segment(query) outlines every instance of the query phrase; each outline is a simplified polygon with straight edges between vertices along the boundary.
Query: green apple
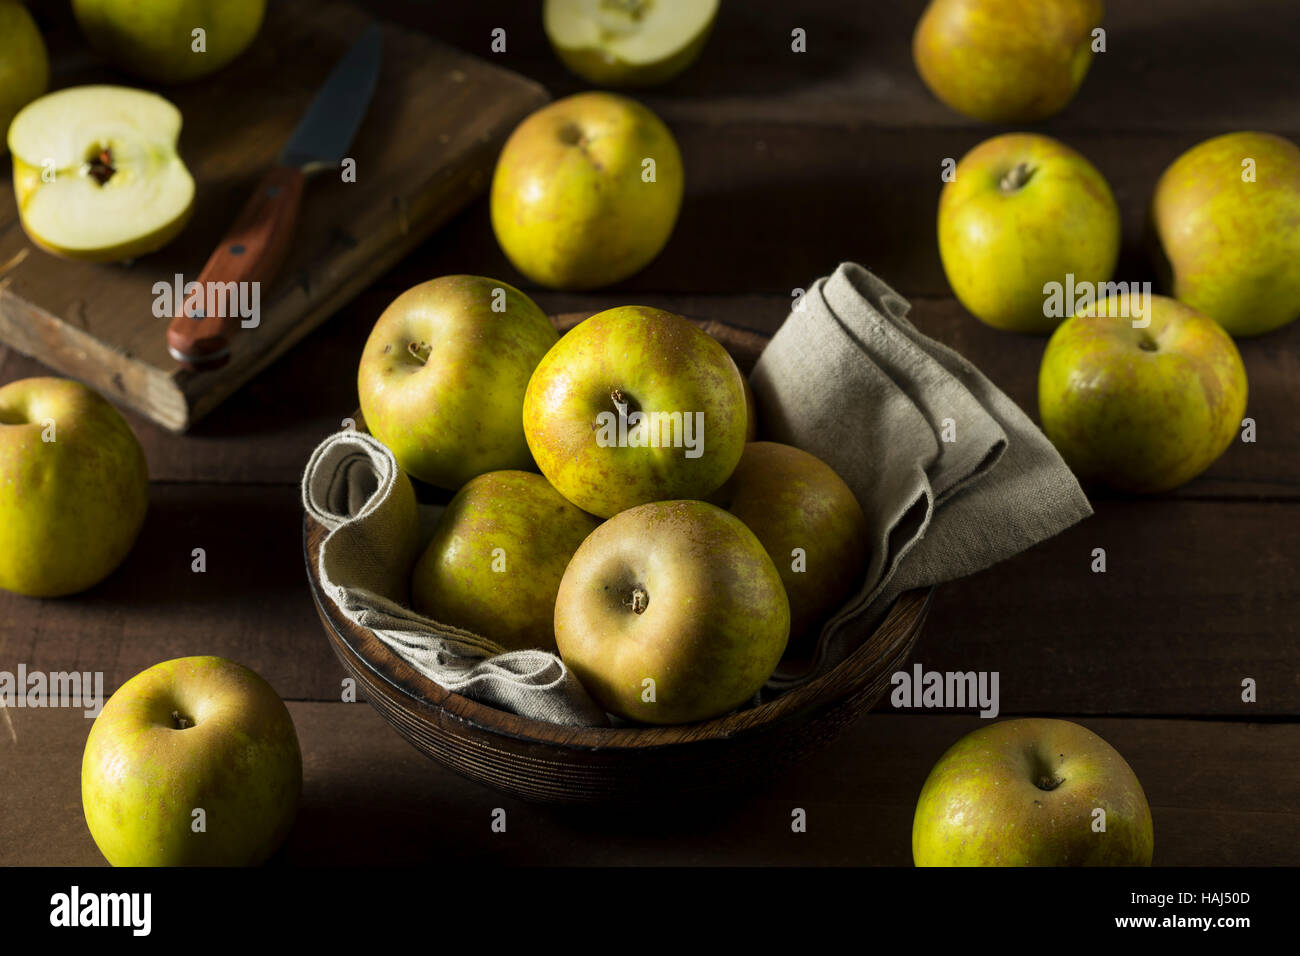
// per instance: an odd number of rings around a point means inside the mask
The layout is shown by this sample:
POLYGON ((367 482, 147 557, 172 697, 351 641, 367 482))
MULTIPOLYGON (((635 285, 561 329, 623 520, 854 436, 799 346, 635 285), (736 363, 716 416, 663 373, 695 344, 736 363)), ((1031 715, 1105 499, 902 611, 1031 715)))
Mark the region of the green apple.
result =
POLYGON ((1109 187, 1100 173, 1080 154, 1050 137, 1031 134, 1006 134, 986 140, 967 153, 955 167, 955 178, 943 186, 939 202, 938 233, 941 261, 955 295, 972 314, 992 327, 1014 332, 1047 333, 1062 321, 1045 309, 1048 282, 1065 283, 1070 274, 1075 284, 1107 282, 1113 274, 1120 247, 1120 213, 1109 187))
POLYGON ((1087 73, 1092 55, 1093 31, 1101 26, 1104 6, 1101 0, 932 0, 920 19, 913 38, 913 59, 920 75, 932 92, 950 108, 974 119, 998 123, 1021 123, 1039 121, 1062 110, 1073 98, 1087 73))
POLYGON ((1285 138, 1262 132, 1238 132, 1215 137, 1186 151, 1163 173, 1156 185, 1150 218, 1162 250, 1172 296, 1218 321, 1232 336, 1254 336, 1279 328, 1300 316, 1300 147, 1285 138))
POLYGON ((514 266, 532 281, 549 288, 590 289, 612 284, 640 270, 664 248, 676 221, 683 193, 683 167, 676 140, 660 119, 638 102, 613 94, 594 92, 564 98, 535 112, 516 128, 500 154, 490 190, 490 217, 499 244, 514 266))
POLYGON ((7 136, 12 153, 15 196, 23 228, 35 244, 59 256, 94 261, 114 261, 134 258, 162 248, 182 230, 192 210, 195 183, 177 151, 182 115, 170 102, 148 91, 112 86, 81 86, 50 93, 28 104, 14 119, 7 136))
POLYGON ((537 473, 505 470, 487 473, 470 480, 460 489, 441 516, 429 544, 413 570, 411 588, 414 609, 441 622, 485 636, 508 650, 539 648, 555 652, 554 625, 555 600, 563 573, 578 546, 600 524, 599 520, 575 507, 537 473))
POLYGON ((1153 830, 1149 806, 1139 781, 1121 755, 1103 739, 1076 723, 1053 719, 1015 719, 990 724, 963 737, 940 758, 926 779, 916 808, 912 834, 913 859, 917 866, 1150 866, 1153 850, 1153 830))
POLYGON ((154 82, 172 84, 194 80, 219 70, 240 55, 253 41, 261 28, 267 0, 73 0, 73 9, 81 29, 93 48, 120 68, 132 74, 154 82))
POLYGON ((402 470, 424 481, 452 491, 486 471, 533 468, 521 421, 524 393, 535 367, 559 336, 546 316, 528 296, 502 281, 477 276, 453 275, 431 280, 409 289, 392 302, 378 319, 365 346, 358 371, 358 389, 363 416, 371 433, 391 449, 402 470))
POLYGON ((719 0, 546 0, 543 10, 545 32, 557 54, 572 71, 598 87, 652 86, 668 81, 686 69, 702 52, 719 8, 719 0))
POLYGON ((297 737, 288 709, 268 683, 248 668, 220 657, 202 656, 168 660, 137 674, 115 692, 93 724, 84 751, 81 775, 83 812, 95 843, 112 866, 243 866, 261 863, 277 849, 291 828, 302 788, 302 764, 297 737))
POLYGON ((119 565, 130 550, 143 523, 149 499, 149 484, 145 457, 138 440, 121 414, 93 390, 71 380, 43 377, 14 381, 0 388, 0 588, 28 596, 55 597, 82 591, 101 581, 119 565))
POLYGON ((1039 409, 1044 431, 1079 478, 1131 493, 1155 493, 1175 488, 1198 475, 1223 453, 1236 435, 1246 406, 1248 379, 1235 343, 1217 323, 1181 302, 1153 295, 1142 319, 1131 318, 1137 311, 1124 294, 1092 304, 1061 325, 1046 345, 1039 376, 1039 409))
POLYGON ((528 444, 539 468, 557 490, 582 510, 603 517, 649 501, 707 497, 729 477, 743 453, 747 423, 743 378, 726 350, 714 339, 683 318, 658 309, 628 305, 598 313, 571 329, 542 359, 529 382, 523 405, 523 425, 528 444))
MULTIPOLYGON (((44 93, 48 86, 50 72, 47 50, 39 30, 25 6, 12 0, 0 0, 0 133, 6 132, 12 120, 21 108, 44 93)), ((0 141, 0 158, 4 155, 6 143, 0 141)))
POLYGON ((611 714, 650 724, 690 723, 726 713, 750 700, 771 676, 785 648, 789 632, 789 605, 777 570, 754 534, 738 519, 712 504, 696 501, 652 502, 620 513, 596 529, 577 550, 562 579, 555 607, 555 635, 561 656, 593 698, 611 714))
POLYGON ((789 599, 791 619, 791 644, 816 637, 824 621, 861 586, 868 556, 868 530, 865 516, 853 492, 832 468, 816 456, 792 446, 770 442, 748 443, 734 473, 711 500, 741 519, 763 545, 776 566, 789 599))

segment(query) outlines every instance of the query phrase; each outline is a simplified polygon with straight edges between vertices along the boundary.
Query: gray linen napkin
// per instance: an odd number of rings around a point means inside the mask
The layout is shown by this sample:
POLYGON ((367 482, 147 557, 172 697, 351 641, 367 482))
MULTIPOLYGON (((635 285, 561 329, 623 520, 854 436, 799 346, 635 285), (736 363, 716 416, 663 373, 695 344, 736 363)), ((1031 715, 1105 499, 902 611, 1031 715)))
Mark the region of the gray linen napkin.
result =
POLYGON ((818 280, 796 306, 761 355, 749 379, 756 395, 763 438, 798 446, 826 461, 849 484, 864 509, 871 535, 869 567, 859 592, 823 627, 810 668, 797 673, 779 669, 768 690, 785 690, 826 671, 847 657, 900 593, 972 574, 1056 534, 1093 512, 1078 483, 1050 442, 1012 401, 959 354, 920 333, 906 318, 910 303, 859 264, 843 263, 831 276, 818 280))
MULTIPOLYGON (((763 696, 770 696, 813 678, 845 659, 900 593, 974 573, 1052 536, 1092 513, 1086 497, 1059 455, 1023 412, 960 355, 919 333, 906 319, 909 303, 863 267, 848 262, 815 283, 764 350, 752 374, 763 438, 799 446, 825 460, 847 481, 864 508, 871 534, 871 558, 860 591, 825 625, 810 666, 801 672, 777 671, 763 696)), ((579 726, 609 723, 557 656, 542 651, 508 652, 482 637, 431 621, 406 608, 409 570, 428 535, 429 513, 419 514, 413 491, 388 450, 372 437, 346 430, 325 440, 309 461, 303 483, 304 506, 331 531, 320 552, 320 575, 329 594, 348 618, 368 628, 430 679, 457 693, 529 717, 579 726)))
POLYGON ((419 507, 411 484, 386 446, 370 436, 346 429, 329 437, 314 451, 305 470, 302 491, 305 510, 330 531, 319 552, 319 573, 326 592, 347 618, 368 629, 422 674, 450 691, 526 717, 565 725, 604 726, 609 721, 557 656, 541 650, 508 651, 481 636, 425 618, 408 608, 409 574, 428 535, 421 530, 437 515, 419 507))

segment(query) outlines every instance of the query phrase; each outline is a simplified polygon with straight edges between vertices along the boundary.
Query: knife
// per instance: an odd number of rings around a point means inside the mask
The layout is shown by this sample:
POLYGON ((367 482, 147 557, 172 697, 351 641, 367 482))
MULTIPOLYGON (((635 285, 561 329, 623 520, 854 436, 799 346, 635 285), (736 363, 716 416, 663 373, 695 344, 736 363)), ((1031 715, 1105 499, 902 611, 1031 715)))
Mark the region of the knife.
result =
POLYGON ((185 296, 167 330, 168 351, 183 367, 197 371, 219 368, 229 360, 231 339, 242 320, 235 308, 218 309, 235 315, 204 315, 205 290, 227 283, 269 283, 284 262, 291 241, 307 175, 340 165, 368 108, 376 85, 382 59, 382 28, 375 22, 358 38, 333 69, 299 123, 271 170, 267 173, 201 271, 196 286, 185 296))

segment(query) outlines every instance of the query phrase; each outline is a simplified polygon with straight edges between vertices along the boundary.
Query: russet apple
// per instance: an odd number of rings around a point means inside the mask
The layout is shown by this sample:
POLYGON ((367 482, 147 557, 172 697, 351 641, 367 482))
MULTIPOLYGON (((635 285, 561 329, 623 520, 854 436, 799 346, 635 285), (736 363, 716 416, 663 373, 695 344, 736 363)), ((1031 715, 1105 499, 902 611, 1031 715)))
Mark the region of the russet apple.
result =
POLYGON ((524 120, 512 133, 500 154, 491 185, 490 214, 495 236, 512 264, 531 281, 550 288, 590 289, 612 284, 640 270, 664 248, 676 221, 683 193, 683 169, 679 149, 670 131, 652 111, 630 99, 609 93, 591 92, 571 96, 548 105, 524 120))
POLYGON ((955 167, 955 178, 942 187, 938 216, 938 237, 942 264, 955 295, 970 312, 990 326, 1011 332, 1048 333, 1062 320, 1047 313, 1045 284, 1066 282, 1099 284, 1110 280, 1119 254, 1121 230, 1119 210, 1104 177, 1081 154, 1046 136, 1019 133, 996 136, 977 145, 955 167))
MULTIPOLYGON (((46 92, 50 75, 48 55, 42 36, 26 7, 15 0, 0 0, 0 133, 6 133, 14 117, 23 107, 46 92)), ((0 141, 0 158, 4 155, 8 143, 0 141)))
POLYGON ((1132 493, 1152 493, 1172 489, 1194 478, 1222 454, 1238 432, 1246 406, 1248 379, 1235 343, 1217 323, 1184 304, 1162 296, 1153 296, 1141 322, 1149 321, 1148 327, 1134 327, 1133 307, 1122 294, 1091 305, 1062 324, 1049 341, 1042 360, 1039 379, 1039 411, 1045 433, 1080 479, 1132 493))
POLYGON ((128 554, 144 521, 149 499, 149 483, 145 457, 138 440, 121 414, 93 390, 72 380, 43 377, 14 381, 0 388, 0 588, 29 596, 54 597, 86 590, 112 572, 128 554))
POLYGON ((723 346, 683 318, 658 309, 630 305, 598 313, 571 329, 541 360, 529 382, 523 405, 523 428, 538 467, 556 489, 579 508, 603 518, 649 501, 707 497, 727 479, 742 455, 748 422, 742 375, 723 346))
POLYGON ((1280 327, 1300 317, 1300 146, 1279 136, 1260 132, 1236 132, 1212 138, 1183 153, 1157 181, 1151 209, 1151 222, 1163 253, 1162 268, 1168 272, 1167 285, 1174 297, 1216 320, 1234 337, 1258 335, 1280 327))
POLYGON ((940 758, 925 781, 914 815, 912 838, 913 857, 916 866, 1149 866, 1154 844, 1150 807, 1137 777, 1121 755, 1103 739, 1076 723, 1052 719, 1013 719, 985 726, 960 739, 940 758))
POLYGON ((526 295, 504 282, 479 276, 455 275, 431 280, 409 289, 393 301, 377 321, 364 348, 358 372, 358 389, 363 416, 371 433, 390 449, 404 472, 445 489, 455 490, 477 474, 504 469, 531 470, 533 464, 520 420, 525 390, 536 365, 559 337, 546 315, 526 295))
POLYGON ((70 258, 102 262, 131 259, 160 249, 181 232, 191 213, 195 190, 194 181, 177 151, 182 115, 170 102, 151 92, 115 86, 80 86, 56 91, 31 102, 17 114, 8 131, 8 144, 13 156, 14 188, 20 219, 29 239, 47 251, 70 258))
POLYGON ((1099 0, 932 0, 920 19, 913 38, 913 58, 920 75, 932 92, 949 107, 971 118, 995 123, 1022 123, 1038 121, 1061 111, 1073 98, 1090 67, 1094 30, 1101 26, 1104 4, 1099 0))
POLYGON ((620 513, 597 528, 577 550, 562 579, 555 607, 555 635, 561 656, 593 698, 612 714, 651 725, 695 722, 725 713, 749 701, 770 677, 785 648, 789 632, 789 605, 777 570, 754 534, 737 518, 711 504, 698 501, 668 501, 645 504, 620 513))
POLYGON ((824 621, 862 584, 868 553, 866 518, 853 492, 829 465, 810 453, 788 445, 771 442, 748 443, 734 473, 711 500, 742 520, 761 542, 777 568, 789 600, 791 616, 791 644, 815 637, 824 621))
POLYGON ((145 79, 167 85, 201 78, 229 64, 251 44, 261 28, 267 0, 73 0, 72 6, 81 29, 93 48, 120 68, 145 79))
POLYGON ((546 0, 543 9, 544 28, 554 50, 571 70, 597 87, 643 87, 667 82, 687 68, 701 53, 718 12, 719 0, 546 0))
POLYGON ((509 650, 536 648, 555 651, 554 614, 556 596, 563 574, 576 549, 601 522, 570 503, 537 473, 507 470, 486 473, 470 480, 458 492, 441 515, 432 538, 412 573, 411 591, 414 609, 431 618, 487 637, 509 650))
POLYGON ((261 863, 277 849, 292 826, 302 787, 302 763, 297 737, 288 709, 268 683, 250 669, 223 658, 202 655, 166 661, 137 674, 115 692, 93 724, 84 750, 81 774, 83 811, 95 843, 112 866, 241 866, 261 863))

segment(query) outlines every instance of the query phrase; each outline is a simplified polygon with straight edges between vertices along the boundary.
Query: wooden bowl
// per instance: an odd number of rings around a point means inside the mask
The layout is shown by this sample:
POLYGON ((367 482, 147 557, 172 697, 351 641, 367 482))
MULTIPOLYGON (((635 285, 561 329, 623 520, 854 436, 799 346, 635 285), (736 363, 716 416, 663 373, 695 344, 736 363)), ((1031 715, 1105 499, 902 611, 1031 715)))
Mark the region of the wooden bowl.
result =
MULTIPOLYGON (((840 730, 875 704, 888 688, 891 675, 904 665, 917 639, 928 608, 930 590, 902 594, 878 626, 847 659, 826 674, 767 703, 702 723, 667 727, 575 728, 527 719, 452 693, 421 675, 369 631, 350 622, 323 591, 318 571, 318 552, 327 531, 308 516, 304 526, 304 555, 313 598, 333 650, 373 707, 421 752, 460 774, 526 800, 556 805, 589 805, 648 800, 708 789, 741 787, 770 776, 831 740, 840 730)), ((745 373, 749 371, 766 341, 763 336, 714 321, 698 324, 725 345, 745 373)), ((555 321, 566 329, 585 315, 563 315, 555 321)))

